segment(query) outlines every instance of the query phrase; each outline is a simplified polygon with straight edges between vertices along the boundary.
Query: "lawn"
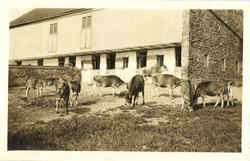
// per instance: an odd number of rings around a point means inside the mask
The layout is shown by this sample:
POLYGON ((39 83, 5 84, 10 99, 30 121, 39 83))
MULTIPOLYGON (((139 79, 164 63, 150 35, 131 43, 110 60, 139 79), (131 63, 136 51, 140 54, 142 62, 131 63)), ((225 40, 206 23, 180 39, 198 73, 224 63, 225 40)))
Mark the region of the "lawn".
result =
POLYGON ((241 117, 242 109, 241 105, 225 108, 213 108, 211 104, 206 108, 200 108, 193 112, 181 112, 178 97, 176 99, 174 104, 170 103, 170 98, 165 96, 158 97, 146 96, 146 105, 138 105, 134 108, 123 106, 124 99, 119 97, 114 97, 107 93, 104 97, 95 97, 86 95, 87 92, 81 94, 78 107, 71 108, 68 116, 55 113, 55 105, 53 91, 52 89, 47 91, 46 96, 39 98, 31 97, 27 99, 24 96, 24 89, 20 88, 9 88, 8 139, 8 150, 59 150, 82 151, 150 151, 173 152, 241 152, 241 117))

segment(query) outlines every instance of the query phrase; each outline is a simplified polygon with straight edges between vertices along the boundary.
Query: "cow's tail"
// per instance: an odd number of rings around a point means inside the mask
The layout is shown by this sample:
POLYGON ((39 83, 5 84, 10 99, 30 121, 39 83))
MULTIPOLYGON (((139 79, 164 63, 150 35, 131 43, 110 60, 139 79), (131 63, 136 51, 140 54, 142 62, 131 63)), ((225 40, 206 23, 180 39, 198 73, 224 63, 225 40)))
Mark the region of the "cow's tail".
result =
POLYGON ((128 85, 128 89, 129 93, 131 93, 133 88, 132 87, 132 86, 134 83, 136 77, 133 77, 131 81, 128 85))

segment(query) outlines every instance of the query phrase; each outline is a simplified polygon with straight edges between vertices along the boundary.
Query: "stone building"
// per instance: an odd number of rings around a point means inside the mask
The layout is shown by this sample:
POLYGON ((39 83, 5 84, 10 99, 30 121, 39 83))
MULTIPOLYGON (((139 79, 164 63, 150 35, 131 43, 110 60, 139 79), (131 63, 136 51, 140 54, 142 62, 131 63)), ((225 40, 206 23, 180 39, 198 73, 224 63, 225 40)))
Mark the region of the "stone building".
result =
POLYGON ((59 66, 70 63, 82 70, 83 80, 85 82, 91 81, 94 74, 115 74, 127 81, 134 75, 144 68, 156 65, 166 65, 169 73, 173 74, 181 78, 195 80, 193 81, 223 79, 242 79, 242 55, 243 19, 243 11, 239 10, 161 10, 89 9, 86 8, 82 9, 35 9, 18 18, 10 23, 10 61, 20 65, 59 66))

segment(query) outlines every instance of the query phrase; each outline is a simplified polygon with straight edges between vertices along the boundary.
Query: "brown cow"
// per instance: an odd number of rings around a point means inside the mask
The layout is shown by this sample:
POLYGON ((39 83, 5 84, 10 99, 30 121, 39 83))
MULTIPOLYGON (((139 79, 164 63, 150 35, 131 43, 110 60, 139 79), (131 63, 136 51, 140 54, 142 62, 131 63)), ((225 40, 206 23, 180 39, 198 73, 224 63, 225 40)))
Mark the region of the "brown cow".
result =
POLYGON ((81 91, 81 84, 80 80, 75 81, 73 80, 71 81, 69 81, 70 89, 71 89, 70 104, 71 106, 76 105, 78 105, 78 98, 81 91))
POLYGON ((130 104, 132 104, 133 97, 134 97, 133 106, 135 106, 136 99, 138 99, 139 92, 142 92, 143 100, 143 105, 144 103, 144 85, 145 87, 144 77, 141 75, 136 75, 133 77, 132 78, 127 85, 128 93, 126 95, 126 102, 130 104))
POLYGON ((197 103, 199 97, 203 98, 202 99, 203 105, 203 107, 206 107, 205 96, 216 96, 217 98, 216 104, 213 106, 215 107, 217 106, 220 100, 221 100, 221 106, 223 109, 224 103, 224 98, 226 95, 227 102, 227 106, 229 106, 230 97, 229 99, 230 94, 232 91, 231 89, 232 87, 230 82, 220 81, 206 81, 204 82, 200 82, 202 83, 198 84, 193 97, 193 101, 192 101, 194 104, 197 103))
MULTIPOLYGON (((112 92, 113 97, 115 94, 115 90, 120 87, 122 86, 120 85, 125 85, 126 83, 117 76, 115 75, 95 75, 93 78, 93 79, 95 83, 95 87, 112 87, 113 89, 113 94, 112 92)), ((98 94, 101 95, 101 93, 98 94)))
POLYGON ((57 92, 58 97, 56 99, 56 110, 57 114, 59 112, 59 108, 62 108, 63 104, 65 107, 65 111, 67 115, 68 113, 69 98, 70 96, 70 87, 67 80, 61 79, 59 79, 58 83, 57 81, 58 89, 58 94, 57 92))
POLYGON ((181 80, 181 79, 173 75, 169 74, 156 74, 152 76, 152 83, 157 89, 157 87, 168 88, 169 90, 169 94, 172 98, 173 96, 173 91, 176 87, 180 86, 181 80))

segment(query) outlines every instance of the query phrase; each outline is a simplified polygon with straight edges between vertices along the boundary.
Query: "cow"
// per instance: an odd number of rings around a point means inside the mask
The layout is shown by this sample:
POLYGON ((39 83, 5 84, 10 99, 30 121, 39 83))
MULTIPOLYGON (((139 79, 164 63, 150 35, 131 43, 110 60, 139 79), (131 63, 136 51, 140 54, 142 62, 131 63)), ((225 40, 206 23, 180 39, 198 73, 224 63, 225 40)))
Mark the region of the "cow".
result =
POLYGON ((151 77, 156 74, 160 74, 161 73, 166 72, 168 71, 167 66, 163 65, 163 66, 156 65, 154 66, 143 69, 141 74, 143 75, 145 80, 147 81, 149 77, 151 77))
POLYGON ((56 113, 59 113, 59 108, 62 108, 62 106, 65 106, 65 113, 68 114, 68 109, 70 94, 70 87, 68 81, 63 79, 59 79, 58 83, 57 81, 58 88, 56 102, 56 113))
POLYGON ((138 99, 139 92, 142 92, 143 102, 144 105, 144 85, 145 87, 144 77, 141 75, 136 75, 133 77, 132 78, 127 85, 127 89, 128 91, 125 97, 126 101, 126 103, 132 104, 132 101, 133 103, 133 106, 135 106, 136 99, 138 99), (134 97, 134 101, 133 101, 133 97, 134 97))
POLYGON ((37 97, 42 96, 42 92, 44 87, 44 81, 40 79, 36 78, 30 78, 32 77, 28 78, 25 85, 26 92, 26 96, 27 98, 31 89, 36 89, 37 91, 37 97))
POLYGON ((220 100, 221 100, 221 106, 223 109, 224 103, 224 98, 226 95, 227 102, 227 106, 229 106, 229 96, 231 95, 232 89, 231 89, 232 87, 230 82, 220 81, 205 81, 200 83, 199 83, 196 88, 195 93, 193 97, 193 104, 196 104, 198 100, 199 96, 200 97, 202 98, 203 106, 203 107, 207 107, 206 106, 205 96, 216 96, 217 98, 217 100, 214 106, 215 107, 217 106, 220 100))
POLYGON ((74 105, 78 105, 78 98, 81 91, 81 82, 78 80, 73 80, 69 81, 69 83, 71 91, 70 105, 72 106, 74 105))
MULTIPOLYGON (((115 90, 123 85, 127 84, 121 79, 118 76, 114 75, 95 75, 93 78, 95 87, 111 87, 113 88, 113 92, 112 95, 115 96, 115 90)), ((101 95, 101 92, 98 94, 101 95)))
POLYGON ((156 74, 152 76, 152 85, 156 87, 157 88, 161 87, 164 88, 168 88, 169 90, 169 94, 172 98, 173 96, 173 91, 176 87, 180 86, 181 80, 181 79, 173 75, 169 74, 156 74))

